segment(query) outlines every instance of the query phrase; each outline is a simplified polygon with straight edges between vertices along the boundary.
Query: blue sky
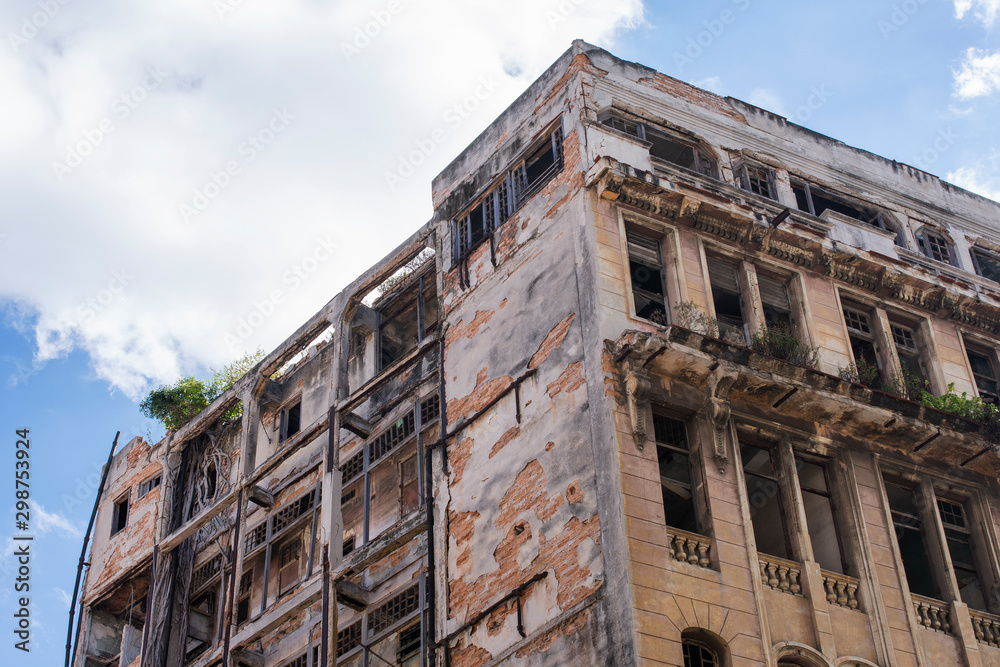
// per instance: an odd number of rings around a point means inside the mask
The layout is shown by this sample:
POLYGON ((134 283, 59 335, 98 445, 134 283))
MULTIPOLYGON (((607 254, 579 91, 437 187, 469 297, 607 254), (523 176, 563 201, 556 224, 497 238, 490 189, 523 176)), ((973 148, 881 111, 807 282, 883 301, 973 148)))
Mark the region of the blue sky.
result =
MULTIPOLYGON (((163 430, 140 415, 136 404, 149 389, 184 374, 203 375, 252 349, 275 347, 344 285, 430 217, 430 180, 578 36, 685 81, 756 104, 844 142, 916 166, 992 198, 1000 198, 1000 0, 910 0, 903 2, 778 3, 761 0, 678 2, 555 0, 461 3, 427 0, 265 3, 260 0, 94 0, 9 0, 0 14, 0 309, 0 433, 12 472, 15 428, 31 428, 35 548, 32 585, 34 631, 31 655, 14 652, 5 621, 0 621, 3 664, 52 665, 62 661, 68 600, 98 475, 115 432, 159 438, 163 430), (439 127, 446 133, 400 183, 389 177, 439 127), (457 103, 467 105, 456 127, 444 119, 457 103)), ((9 536, 13 534, 13 474, 0 488, 10 520, 0 523, 0 620, 13 613, 9 536)))

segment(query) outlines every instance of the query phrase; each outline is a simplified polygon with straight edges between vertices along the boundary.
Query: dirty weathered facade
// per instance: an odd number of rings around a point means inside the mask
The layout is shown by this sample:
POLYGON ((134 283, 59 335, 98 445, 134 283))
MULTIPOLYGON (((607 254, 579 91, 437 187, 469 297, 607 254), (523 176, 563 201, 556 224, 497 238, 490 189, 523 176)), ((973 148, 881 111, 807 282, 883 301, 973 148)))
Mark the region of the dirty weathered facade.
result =
POLYGON ((1000 206, 915 169, 839 143, 744 102, 711 94, 578 41, 433 182, 434 217, 384 260, 356 280, 202 413, 154 446, 135 439, 115 457, 101 501, 84 593, 76 665, 311 667, 315 665, 570 665, 982 667, 1000 664, 1000 462, 996 430, 916 402, 920 389, 997 400, 1000 375, 1000 206))

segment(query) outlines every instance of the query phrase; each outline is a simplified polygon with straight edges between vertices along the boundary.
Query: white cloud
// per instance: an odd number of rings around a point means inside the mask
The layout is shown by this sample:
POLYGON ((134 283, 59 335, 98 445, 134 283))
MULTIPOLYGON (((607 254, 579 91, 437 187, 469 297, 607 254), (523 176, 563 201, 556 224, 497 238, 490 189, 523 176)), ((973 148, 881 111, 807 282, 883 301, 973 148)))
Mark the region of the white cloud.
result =
POLYGON ((974 17, 988 27, 991 27, 1000 14, 1000 0, 954 0, 956 15, 958 19, 963 19, 967 13, 974 9, 974 17))
POLYGON ((38 535, 44 535, 55 530, 68 538, 83 538, 83 532, 69 519, 57 512, 48 513, 40 503, 33 500, 31 510, 31 530, 38 535))
MULTIPOLYGON (((609 48, 620 33, 642 22, 642 0, 613 3, 519 0, 503 3, 402 2, 398 14, 387 14, 385 0, 344 3, 242 3, 220 18, 205 0, 106 1, 98 4, 68 3, 33 38, 0 49, 0 84, 4 91, 4 122, 0 124, 0 235, 0 298, 33 315, 38 362, 83 350, 90 355, 96 375, 131 396, 204 366, 220 366, 238 356, 224 338, 261 311, 270 312, 242 343, 245 350, 271 349, 357 275, 431 217, 430 180, 578 37, 609 48), (391 192, 384 177, 438 127, 447 133, 413 175, 391 192), (249 160, 248 136, 269 136, 274 109, 286 109, 294 118, 249 160), (328 236, 341 248, 296 282, 296 273, 328 236), (443 114, 469 98, 475 106, 457 126, 447 124, 443 114), (178 207, 197 203, 195 191, 214 197, 186 223, 178 207), (238 176, 223 173, 229 162, 237 163, 238 176), (68 160, 73 170, 53 169, 68 160)), ((0 24, 20 27, 34 4, 19 2, 0 6, 0 24)))
POLYGON ((963 99, 968 99, 988 95, 1000 89, 1000 51, 991 52, 979 49, 970 48, 966 51, 960 70, 953 73, 957 96, 963 99))
POLYGON ((958 186, 996 201, 1000 202, 1000 176, 996 172, 983 174, 984 170, 976 167, 962 167, 947 174, 945 180, 958 186))
POLYGON ((748 102, 753 105, 782 116, 788 115, 784 110, 784 105, 776 91, 757 86, 751 93, 748 102))

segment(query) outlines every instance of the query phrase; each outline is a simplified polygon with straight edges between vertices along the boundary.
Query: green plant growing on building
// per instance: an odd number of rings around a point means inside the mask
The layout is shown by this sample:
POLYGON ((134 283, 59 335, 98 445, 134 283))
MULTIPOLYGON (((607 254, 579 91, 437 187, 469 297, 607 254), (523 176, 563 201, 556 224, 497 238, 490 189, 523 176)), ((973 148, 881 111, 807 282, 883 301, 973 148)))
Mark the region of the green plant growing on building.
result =
POLYGON ((818 364, 818 347, 811 347, 805 344, 794 330, 786 325, 777 325, 762 329, 751 337, 751 347, 754 351, 795 365, 815 370, 818 364))

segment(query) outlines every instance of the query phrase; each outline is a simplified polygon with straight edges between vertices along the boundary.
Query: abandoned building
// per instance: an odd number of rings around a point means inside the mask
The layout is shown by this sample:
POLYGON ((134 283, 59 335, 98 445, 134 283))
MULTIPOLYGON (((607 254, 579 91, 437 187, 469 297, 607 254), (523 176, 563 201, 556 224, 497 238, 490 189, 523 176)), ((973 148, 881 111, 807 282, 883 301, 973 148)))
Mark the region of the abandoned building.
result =
POLYGON ((136 438, 115 455, 102 493, 82 599, 74 667, 614 665, 821 667, 1000 666, 1000 429, 992 409, 1000 390, 1000 205, 911 167, 845 145, 739 100, 717 96, 578 41, 432 182, 434 216, 384 260, 359 277, 203 412, 155 445, 136 438))

